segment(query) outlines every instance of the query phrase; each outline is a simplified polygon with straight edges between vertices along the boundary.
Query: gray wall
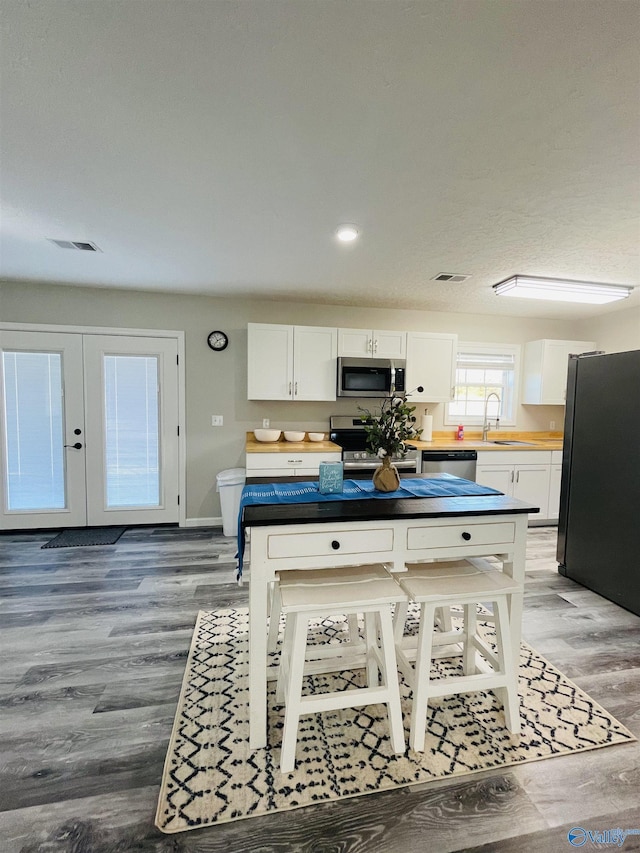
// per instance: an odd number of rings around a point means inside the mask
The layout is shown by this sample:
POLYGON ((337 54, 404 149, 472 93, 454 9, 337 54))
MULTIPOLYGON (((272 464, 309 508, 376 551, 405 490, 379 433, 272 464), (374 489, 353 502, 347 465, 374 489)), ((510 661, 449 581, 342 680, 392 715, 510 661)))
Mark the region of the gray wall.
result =
MULTIPOLYGON (((261 402, 246 400, 246 327, 248 322, 270 322, 307 325, 456 332, 461 340, 514 343, 543 338, 594 340, 606 350, 639 348, 640 311, 610 313, 597 321, 557 321, 337 306, 168 294, 36 284, 0 283, 0 322, 184 330, 186 346, 187 519, 212 519, 220 516, 219 500, 215 490, 215 475, 219 470, 244 465, 245 432, 262 425, 262 419, 268 417, 274 427, 327 430, 329 415, 354 412, 354 404, 344 399, 333 403, 261 402), (214 353, 206 345, 207 333, 218 328, 229 334, 230 344, 223 353, 214 353), (214 428, 210 426, 212 413, 224 415, 224 427, 214 428), (602 344, 596 334, 602 334, 602 344)), ((562 428, 563 407, 517 407, 517 430, 547 430, 552 419, 562 428)), ((434 430, 442 429, 444 404, 433 406, 434 430)))

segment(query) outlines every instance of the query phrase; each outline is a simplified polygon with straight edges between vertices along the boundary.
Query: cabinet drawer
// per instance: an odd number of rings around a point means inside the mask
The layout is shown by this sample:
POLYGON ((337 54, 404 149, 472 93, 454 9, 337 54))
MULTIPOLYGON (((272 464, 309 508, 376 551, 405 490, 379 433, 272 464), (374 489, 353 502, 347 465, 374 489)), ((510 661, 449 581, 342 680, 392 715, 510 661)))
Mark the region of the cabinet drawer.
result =
POLYGON ((273 559, 296 557, 316 557, 331 555, 383 552, 392 551, 394 541, 394 531, 390 528, 364 530, 360 529, 333 531, 307 533, 273 534, 268 536, 267 547, 268 558, 273 559))
POLYGON ((503 522, 492 524, 469 524, 443 525, 431 527, 409 527, 407 531, 407 550, 419 550, 432 547, 437 548, 481 545, 506 544, 513 543, 515 538, 515 524, 511 522, 503 522))
POLYGON ((321 461, 340 461, 341 457, 340 453, 297 452, 293 450, 288 453, 280 452, 250 453, 246 453, 246 470, 276 469, 287 470, 296 468, 315 469, 316 475, 321 461))

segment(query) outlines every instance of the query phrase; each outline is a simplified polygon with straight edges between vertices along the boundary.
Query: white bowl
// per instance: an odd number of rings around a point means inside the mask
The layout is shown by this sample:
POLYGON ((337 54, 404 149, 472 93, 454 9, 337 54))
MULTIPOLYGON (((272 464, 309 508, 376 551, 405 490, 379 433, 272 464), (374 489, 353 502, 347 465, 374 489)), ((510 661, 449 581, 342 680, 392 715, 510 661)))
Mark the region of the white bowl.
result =
POLYGON ((303 441, 305 436, 305 431, 285 431, 284 436, 286 441, 294 442, 303 441))
POLYGON ((275 442, 279 439, 281 434, 281 430, 271 429, 254 429, 254 435, 257 441, 262 442, 275 442))
POLYGON ((325 434, 323 433, 309 432, 311 433, 308 433, 309 440, 313 442, 320 442, 324 440, 325 438, 325 434))

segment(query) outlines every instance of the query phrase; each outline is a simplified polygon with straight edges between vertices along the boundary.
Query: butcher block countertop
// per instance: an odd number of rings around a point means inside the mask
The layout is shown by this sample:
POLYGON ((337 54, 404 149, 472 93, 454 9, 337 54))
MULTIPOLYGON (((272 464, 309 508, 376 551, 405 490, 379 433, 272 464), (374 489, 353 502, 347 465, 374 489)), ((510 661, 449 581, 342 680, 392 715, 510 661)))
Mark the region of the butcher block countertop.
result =
POLYGON ((342 449, 339 445, 335 444, 327 439, 319 442, 313 442, 308 439, 308 435, 305 433, 305 440, 297 442, 286 441, 282 435, 278 442, 260 442, 256 440, 253 432, 246 433, 246 445, 245 449, 247 453, 257 453, 261 452, 290 454, 293 453, 321 453, 334 452, 341 453, 342 449))
POLYGON ((420 450, 454 450, 509 451, 562 450, 563 446, 563 434, 559 432, 521 432, 502 430, 489 432, 487 441, 482 441, 481 431, 474 432, 465 430, 465 438, 460 441, 456 440, 451 432, 433 432, 433 441, 427 442, 419 440, 408 442, 420 450), (495 444, 494 441, 511 441, 528 442, 525 444, 495 444))
MULTIPOLYGON (((502 451, 563 450, 563 436, 561 432, 519 432, 503 430, 491 431, 486 442, 481 441, 481 431, 465 432, 465 438, 461 441, 455 440, 452 429, 445 432, 433 432, 433 441, 427 442, 418 440, 407 443, 419 450, 478 450, 496 452, 502 451), (495 440, 504 441, 522 441, 531 443, 510 445, 494 444, 495 440)), ((246 445, 245 449, 247 453, 312 453, 341 452, 341 447, 327 439, 320 442, 311 442, 306 435, 304 442, 287 442, 282 435, 278 442, 258 442, 252 432, 247 432, 246 437, 246 445)))

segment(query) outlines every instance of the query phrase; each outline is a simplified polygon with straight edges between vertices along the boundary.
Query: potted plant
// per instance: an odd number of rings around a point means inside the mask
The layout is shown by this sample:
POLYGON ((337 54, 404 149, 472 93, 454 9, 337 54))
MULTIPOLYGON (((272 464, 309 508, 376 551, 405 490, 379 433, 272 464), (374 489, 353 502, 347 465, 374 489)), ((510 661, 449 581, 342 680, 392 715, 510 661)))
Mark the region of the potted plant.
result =
POLYGON ((373 482, 376 490, 388 492, 399 488, 400 480, 397 469, 391 462, 392 456, 402 455, 406 449, 406 440, 419 438, 422 430, 416 428, 415 406, 408 405, 406 397, 394 395, 383 400, 378 415, 372 414, 369 410, 359 407, 367 438, 367 446, 383 460, 373 475, 373 482))

